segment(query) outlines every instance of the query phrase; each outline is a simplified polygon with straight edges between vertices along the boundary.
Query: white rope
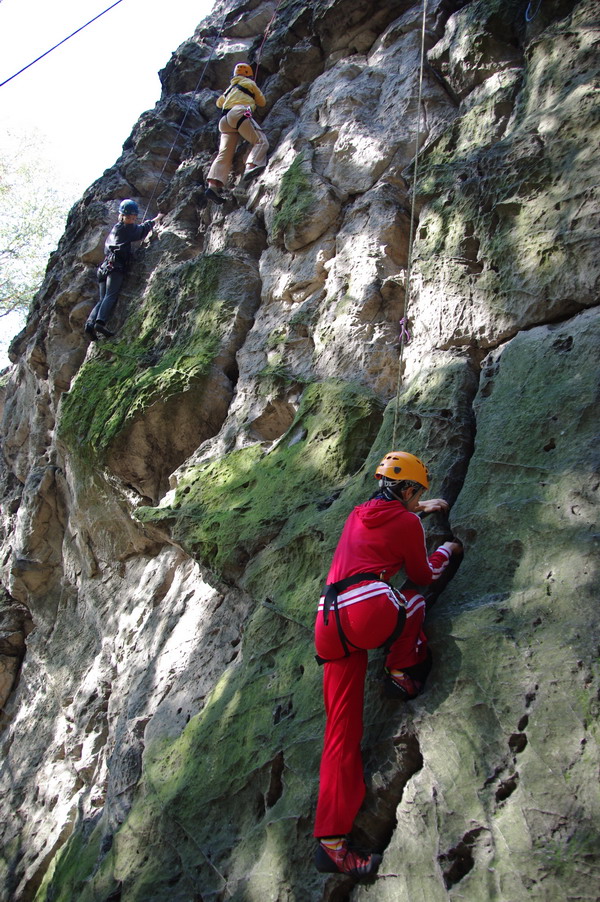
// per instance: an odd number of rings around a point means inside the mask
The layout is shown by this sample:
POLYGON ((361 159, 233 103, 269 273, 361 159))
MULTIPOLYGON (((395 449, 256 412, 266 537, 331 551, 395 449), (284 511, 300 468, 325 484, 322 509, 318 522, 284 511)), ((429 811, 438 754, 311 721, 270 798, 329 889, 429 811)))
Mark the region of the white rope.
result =
POLYGON ((399 396, 401 387, 403 358, 406 339, 409 334, 406 327, 408 320, 408 311, 411 295, 411 281, 415 220, 416 195, 418 176, 418 168, 420 149, 420 137, 421 131, 420 127, 425 48, 427 0, 423 0, 423 7, 421 37, 421 47, 417 109, 417 120, 415 146, 414 169, 410 218, 410 225, 407 268, 406 272, 404 314, 401 323, 400 348, 398 364, 398 376, 392 442, 392 447, 395 448, 399 405, 399 396))

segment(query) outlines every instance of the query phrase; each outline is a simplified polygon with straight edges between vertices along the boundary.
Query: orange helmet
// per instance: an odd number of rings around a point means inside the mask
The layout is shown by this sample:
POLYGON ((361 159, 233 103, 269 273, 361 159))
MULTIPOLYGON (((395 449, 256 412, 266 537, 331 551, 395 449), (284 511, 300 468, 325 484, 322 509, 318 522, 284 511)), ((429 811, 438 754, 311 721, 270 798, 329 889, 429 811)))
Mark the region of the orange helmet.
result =
POLYGON ((249 64, 245 63, 239 63, 235 65, 233 72, 233 76, 243 76, 253 78, 253 69, 249 64))
POLYGON ((405 480, 417 483, 427 489, 429 488, 429 475, 427 469, 420 459, 410 453, 391 451, 382 460, 376 470, 374 476, 378 479, 389 479, 399 481, 405 480))

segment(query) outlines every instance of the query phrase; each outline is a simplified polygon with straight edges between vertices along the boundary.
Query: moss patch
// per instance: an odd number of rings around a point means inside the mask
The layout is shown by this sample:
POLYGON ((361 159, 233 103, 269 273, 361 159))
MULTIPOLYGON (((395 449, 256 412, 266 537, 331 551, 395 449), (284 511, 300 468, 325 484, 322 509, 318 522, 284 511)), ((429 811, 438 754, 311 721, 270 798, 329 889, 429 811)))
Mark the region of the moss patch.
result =
POLYGON ((314 191, 302 165, 304 158, 302 152, 296 156, 289 168, 282 177, 277 195, 274 201, 274 206, 277 210, 273 222, 273 233, 275 237, 280 237, 286 228, 294 228, 301 224, 314 202, 314 191))
POLYGON ((310 385, 305 391, 295 420, 281 442, 267 455, 259 444, 237 451, 221 459, 189 468, 168 505, 155 508, 139 508, 138 517, 144 522, 159 522, 169 526, 174 539, 217 571, 226 575, 238 575, 251 557, 273 540, 290 518, 297 517, 330 493, 332 485, 339 484, 361 464, 379 427, 382 414, 380 402, 367 388, 338 381, 310 385))
POLYGON ((87 877, 92 871, 97 859, 100 849, 102 834, 100 829, 96 829, 90 836, 85 836, 82 830, 77 831, 65 845, 53 861, 42 882, 34 900, 41 902, 50 899, 54 902, 70 902, 75 898, 79 899, 87 877))
POLYGON ((219 293, 219 276, 227 266, 227 255, 215 254, 198 258, 179 266, 161 271, 153 281, 140 307, 125 324, 122 338, 103 344, 98 354, 83 366, 62 404, 58 435, 69 448, 88 458, 102 460, 112 442, 128 422, 158 399, 163 401, 199 383, 206 375, 219 349, 224 328, 232 307, 219 293))

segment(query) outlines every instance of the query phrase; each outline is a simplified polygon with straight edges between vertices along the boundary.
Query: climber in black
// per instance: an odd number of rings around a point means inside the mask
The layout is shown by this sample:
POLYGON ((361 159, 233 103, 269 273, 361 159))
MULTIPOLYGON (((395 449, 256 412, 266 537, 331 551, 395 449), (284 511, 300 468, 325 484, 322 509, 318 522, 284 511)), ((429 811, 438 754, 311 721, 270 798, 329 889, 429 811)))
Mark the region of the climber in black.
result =
POLYGON ((223 204, 225 201, 220 192, 226 183, 231 170, 235 151, 240 136, 251 144, 252 148, 247 160, 242 178, 246 181, 265 167, 268 144, 266 136, 253 117, 256 106, 263 107, 267 104, 264 96, 254 81, 252 67, 246 63, 239 63, 235 66, 229 87, 216 101, 217 107, 224 110, 226 114, 219 120, 220 142, 219 151, 210 168, 207 179, 206 197, 214 203, 223 204))
POLYGON ((162 214, 140 224, 135 224, 139 214, 138 204, 130 198, 122 201, 119 207, 119 218, 106 240, 104 249, 105 257, 98 270, 99 300, 89 315, 84 328, 85 334, 92 340, 97 340, 98 334, 111 338, 115 334, 105 326, 116 304, 125 275, 132 259, 131 242, 143 240, 162 219, 162 214))

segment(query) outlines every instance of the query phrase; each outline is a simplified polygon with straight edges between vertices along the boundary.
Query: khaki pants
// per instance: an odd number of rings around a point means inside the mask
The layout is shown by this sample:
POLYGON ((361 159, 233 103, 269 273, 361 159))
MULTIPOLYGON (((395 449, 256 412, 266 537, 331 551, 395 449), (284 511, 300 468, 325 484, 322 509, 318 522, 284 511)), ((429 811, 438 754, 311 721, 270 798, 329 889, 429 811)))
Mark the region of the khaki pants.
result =
POLYGON ((253 146, 246 162, 246 169, 256 166, 261 167, 265 165, 269 145, 266 136, 253 118, 244 118, 237 129, 237 124, 247 108, 239 104, 226 112, 219 122, 219 130, 221 134, 218 154, 212 164, 208 174, 208 178, 226 184, 232 167, 233 158, 240 136, 253 146))

